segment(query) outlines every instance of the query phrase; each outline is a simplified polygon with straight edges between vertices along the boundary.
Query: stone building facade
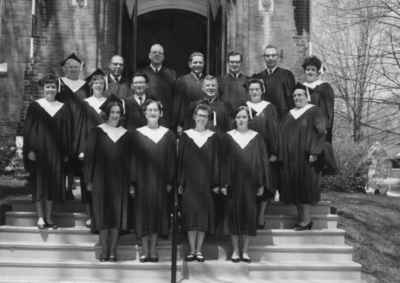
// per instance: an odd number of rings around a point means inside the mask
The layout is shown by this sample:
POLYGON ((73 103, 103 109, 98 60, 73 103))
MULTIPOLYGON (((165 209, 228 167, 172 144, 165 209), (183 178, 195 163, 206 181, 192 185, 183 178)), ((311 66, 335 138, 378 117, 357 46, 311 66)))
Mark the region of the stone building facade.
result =
POLYGON ((242 52, 244 56, 243 68, 245 73, 250 74, 264 69, 262 50, 265 45, 270 43, 279 47, 283 65, 300 75, 300 63, 308 51, 310 8, 310 0, 0 0, 0 142, 12 141, 15 135, 19 134, 26 104, 39 95, 37 81, 45 72, 52 71, 61 74, 59 62, 73 51, 84 60, 83 77, 98 67, 106 67, 111 56, 116 53, 120 53, 126 58, 127 72, 131 73, 146 62, 148 48, 152 43, 159 42, 164 45, 168 64, 177 69, 178 73, 186 72, 187 55, 193 51, 199 50, 207 54, 208 71, 216 76, 225 72, 225 57, 227 52, 234 50, 242 52))

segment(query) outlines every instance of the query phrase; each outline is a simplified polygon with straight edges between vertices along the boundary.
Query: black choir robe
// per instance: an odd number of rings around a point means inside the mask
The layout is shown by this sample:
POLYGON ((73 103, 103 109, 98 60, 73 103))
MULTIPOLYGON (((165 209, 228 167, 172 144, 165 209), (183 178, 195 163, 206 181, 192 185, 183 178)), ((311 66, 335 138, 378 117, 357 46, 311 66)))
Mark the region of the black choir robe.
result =
POLYGON ((207 130, 201 134, 192 129, 184 132, 180 140, 179 145, 178 158, 179 156, 178 184, 184 188, 182 199, 183 227, 187 231, 200 231, 207 232, 211 234, 215 233, 215 214, 213 194, 212 189, 219 186, 220 180, 220 167, 218 151, 219 149, 219 143, 216 133, 210 130, 207 130))
POLYGON ((178 78, 176 82, 175 89, 175 95, 173 111, 172 117, 173 121, 173 128, 176 128, 176 126, 184 126, 184 121, 188 121, 192 115, 190 109, 190 105, 192 102, 206 98, 206 94, 202 90, 202 86, 203 78, 198 78, 195 74, 191 72, 178 78))
POLYGON ((130 84, 129 80, 123 77, 121 77, 119 81, 117 81, 112 77, 110 73, 108 74, 107 74, 105 78, 106 82, 106 87, 105 96, 109 96, 109 95, 113 94, 118 97, 118 98, 123 99, 129 96, 131 92, 130 84))
MULTIPOLYGON (((272 154, 278 157, 279 151, 278 152, 279 142, 278 117, 277 112, 275 106, 271 103, 265 101, 261 101, 256 107, 252 102, 247 102, 247 106, 248 106, 251 112, 249 124, 249 128, 257 132, 261 135, 265 142, 267 155, 267 158, 271 157, 272 154)), ((277 162, 270 163, 269 177, 271 184, 271 189, 276 190, 279 185, 279 168, 277 162)), ((269 195, 264 194, 266 198, 269 195)))
POLYGON ((303 83, 307 88, 308 92, 310 96, 310 102, 320 108, 322 113, 326 120, 326 124, 327 130, 326 138, 329 143, 332 143, 332 135, 334 116, 334 92, 332 88, 329 83, 320 81, 313 84, 303 83))
POLYGON ((167 185, 174 185, 176 173, 176 138, 174 134, 166 128, 161 126, 155 130, 145 126, 137 129, 134 133, 134 140, 133 144, 134 148, 136 164, 136 192, 134 200, 134 205, 135 229, 138 237, 148 236, 152 234, 158 234, 165 237, 168 233, 169 222, 167 185))
POLYGON ((292 72, 283 68, 277 67, 272 74, 268 74, 267 69, 253 76, 256 78, 261 78, 264 82, 266 87, 266 91, 263 97, 263 99, 270 102, 275 106, 278 113, 278 117, 280 121, 285 115, 288 111, 294 107, 294 104, 292 96, 294 90, 295 84, 295 78, 292 72))
POLYGON ((72 132, 70 135, 70 140, 68 141, 71 145, 70 161, 73 163, 70 165, 76 168, 76 160, 79 154, 83 148, 85 136, 84 135, 84 128, 86 123, 87 115, 87 105, 84 100, 85 98, 89 97, 90 89, 87 83, 82 84, 80 88, 74 91, 64 82, 63 78, 58 79, 60 83, 58 95, 56 95, 56 99, 66 104, 70 109, 71 114, 70 118, 72 126, 72 132))
POLYGON ((155 99, 159 101, 163 104, 164 110, 164 126, 171 128, 171 119, 174 96, 174 89, 176 78, 176 72, 173 70, 164 66, 162 66, 160 70, 156 73, 149 65, 141 70, 141 72, 147 75, 149 79, 147 93, 155 99))
POLYGON ((268 163, 264 140, 256 131, 249 130, 244 137, 236 130, 230 130, 225 137, 223 152, 224 160, 222 166, 222 186, 228 186, 230 198, 229 197, 228 220, 231 235, 245 235, 256 236, 257 223, 256 225, 257 214, 256 204, 257 198, 257 191, 259 187, 264 186, 265 190, 269 190, 268 175, 268 163))
POLYGON ((130 96, 124 99, 125 109, 125 116, 123 122, 124 127, 129 131, 133 132, 134 131, 138 128, 144 126, 146 123, 146 119, 143 111, 143 107, 137 102, 133 95, 130 96))
POLYGON ((319 107, 309 104, 301 110, 305 112, 297 118, 292 109, 281 122, 281 139, 279 159, 282 163, 280 201, 291 204, 316 204, 320 199, 320 188, 319 184, 321 172, 321 162, 309 163, 309 154, 316 155, 320 160, 325 142, 325 120, 319 107))
POLYGON ((245 85, 247 83, 248 77, 240 73, 238 78, 231 74, 227 74, 219 79, 219 94, 222 101, 228 104, 231 110, 236 110, 239 106, 244 104, 249 98, 245 85))
POLYGON ((133 169, 131 168, 132 162, 132 142, 131 135, 122 127, 118 127, 119 131, 118 135, 112 135, 107 129, 108 125, 102 124, 91 130, 86 144, 84 164, 84 172, 85 180, 93 185, 92 195, 93 215, 96 230, 109 229, 113 228, 122 229, 127 229, 129 185, 132 184, 132 176, 133 169))
POLYGON ((46 100, 42 97, 29 105, 25 119, 23 132, 24 140, 23 153, 25 168, 30 173, 29 184, 32 190, 32 195, 33 201, 45 200, 60 201, 65 200, 66 192, 64 187, 65 177, 64 169, 65 165, 65 161, 70 151, 69 146, 71 127, 69 109, 66 104, 59 103, 60 108, 55 112, 46 112, 46 100), (28 153, 32 151, 36 156, 36 161, 32 161, 28 159, 28 153))

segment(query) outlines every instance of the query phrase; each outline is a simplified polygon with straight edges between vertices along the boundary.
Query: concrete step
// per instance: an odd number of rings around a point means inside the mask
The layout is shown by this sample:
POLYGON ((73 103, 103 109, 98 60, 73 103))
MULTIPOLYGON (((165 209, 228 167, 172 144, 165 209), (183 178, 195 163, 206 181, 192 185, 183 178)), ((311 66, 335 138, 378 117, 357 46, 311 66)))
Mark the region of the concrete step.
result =
MULTIPOLYGON (((7 282, 26 280, 29 278, 29 282, 109 282, 127 283, 133 281, 147 283, 164 283, 170 281, 170 262, 148 263, 140 263, 136 261, 121 261, 114 263, 109 262, 87 261, 47 261, 39 260, 35 261, 27 260, 13 261, 2 259, 0 261, 0 269, 1 279, 7 282)), ((178 266, 178 279, 181 280, 182 268, 180 263, 178 266)))
MULTIPOLYGON (((292 205, 285 204, 280 202, 272 202, 268 207, 266 211, 266 214, 271 215, 297 215, 297 211, 296 206, 292 205)), ((321 215, 328 214, 332 213, 331 204, 329 201, 320 201, 319 203, 311 207, 311 214, 321 215)))
POLYGON ((6 226, 0 226, 0 242, 32 242, 39 243, 43 242, 48 243, 73 244, 96 244, 99 235, 91 234, 87 228, 60 228, 56 230, 47 229, 45 230, 40 230, 36 227, 28 227, 6 226))
MULTIPOLYGON (((70 200, 62 203, 54 203, 53 208, 55 212, 86 212, 86 210, 85 205, 80 201, 74 200, 70 200)), ((35 203, 31 202, 31 197, 24 196, 23 198, 21 197, 14 199, 10 200, 11 209, 14 211, 36 211, 35 203)))
POLYGON ((257 231, 257 236, 251 238, 250 243, 253 245, 309 245, 313 244, 318 245, 344 245, 345 235, 345 231, 338 229, 331 229, 315 230, 299 231, 280 229, 274 229, 270 230, 261 230, 257 231))
POLYGON ((298 279, 306 280, 310 279, 315 280, 331 280, 333 277, 336 280, 361 280, 361 265, 353 262, 312 262, 294 261, 292 262, 283 262, 279 263, 273 262, 264 262, 249 264, 249 271, 251 279, 274 280, 280 279, 293 280, 300 280, 298 279))
MULTIPOLYGON (((42 243, 22 242, 18 243, 14 242, 2 242, 0 245, 0 258, 6 258, 12 260, 25 259, 32 258, 32 260, 39 258, 42 260, 82 260, 89 261, 99 257, 100 251, 100 247, 92 244, 62 244, 42 243)), ((141 252, 141 247, 137 245, 119 245, 117 252, 118 258, 121 260, 137 260, 141 252)), ((164 241, 160 241, 157 246, 158 254, 160 261, 167 261, 171 260, 171 247, 170 243, 164 241)), ((178 245, 178 258, 180 258, 180 253, 181 247, 178 245)))
MULTIPOLYGON (((5 213, 6 222, 5 220, 6 225, 13 226, 36 226, 38 216, 36 212, 30 211, 9 211, 5 213)), ((60 227, 72 227, 76 226, 81 227, 85 226, 85 223, 88 218, 87 214, 83 213, 73 212, 54 212, 53 215, 53 221, 60 227)))
MULTIPOLYGON (((265 228, 270 229, 292 229, 297 222, 297 217, 290 215, 269 214, 265 216, 265 222, 266 224, 265 228)), ((337 224, 339 217, 334 214, 323 214, 321 215, 312 215, 313 227, 315 229, 333 229, 337 228, 337 224)))

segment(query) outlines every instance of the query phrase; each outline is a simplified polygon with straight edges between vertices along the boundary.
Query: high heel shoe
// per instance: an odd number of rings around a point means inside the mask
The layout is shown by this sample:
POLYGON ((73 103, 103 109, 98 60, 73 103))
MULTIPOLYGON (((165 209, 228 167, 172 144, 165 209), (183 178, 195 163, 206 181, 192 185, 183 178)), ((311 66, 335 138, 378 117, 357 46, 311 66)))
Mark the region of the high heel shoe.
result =
POLYGON ((303 226, 299 224, 298 226, 293 229, 296 231, 300 231, 311 230, 313 225, 313 223, 311 220, 309 223, 303 226))

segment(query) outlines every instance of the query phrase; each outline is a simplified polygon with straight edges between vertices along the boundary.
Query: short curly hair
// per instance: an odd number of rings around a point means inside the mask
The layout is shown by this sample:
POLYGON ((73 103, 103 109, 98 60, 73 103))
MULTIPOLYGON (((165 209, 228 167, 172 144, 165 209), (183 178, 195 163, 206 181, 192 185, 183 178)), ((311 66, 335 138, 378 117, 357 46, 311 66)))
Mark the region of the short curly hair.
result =
POLYGON ((315 66, 319 72, 321 70, 322 64, 321 60, 318 57, 314 56, 308 56, 310 57, 306 57, 302 65, 302 66, 304 70, 308 67, 306 66, 315 66))

